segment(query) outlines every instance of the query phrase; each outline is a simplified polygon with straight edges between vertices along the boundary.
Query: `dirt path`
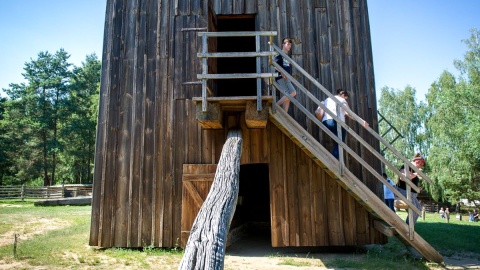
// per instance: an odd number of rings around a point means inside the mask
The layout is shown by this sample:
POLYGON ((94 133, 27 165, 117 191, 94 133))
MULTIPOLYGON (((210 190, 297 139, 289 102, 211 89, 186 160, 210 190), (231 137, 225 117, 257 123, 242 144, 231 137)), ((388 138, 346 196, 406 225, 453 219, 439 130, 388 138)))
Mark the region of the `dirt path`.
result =
MULTIPOLYGON (((261 238, 248 238, 240 241, 227 248, 225 262, 225 269, 230 270, 237 269, 254 270, 293 269, 334 269, 328 265, 333 261, 339 259, 352 260, 357 256, 352 249, 343 248, 332 251, 320 248, 273 248, 270 246, 269 239, 261 238), (284 265, 290 263, 294 265, 284 265)), ((480 254, 461 254, 461 256, 444 257, 446 267, 439 267, 435 264, 431 265, 430 269, 480 269, 480 254)))

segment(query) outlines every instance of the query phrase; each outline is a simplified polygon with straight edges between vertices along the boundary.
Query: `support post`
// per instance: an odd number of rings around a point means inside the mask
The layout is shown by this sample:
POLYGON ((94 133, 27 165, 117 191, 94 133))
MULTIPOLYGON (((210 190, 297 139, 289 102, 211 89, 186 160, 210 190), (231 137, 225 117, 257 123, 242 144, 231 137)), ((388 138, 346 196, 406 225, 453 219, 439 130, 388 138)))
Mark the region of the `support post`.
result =
POLYGON ((208 269, 215 270, 224 268, 224 261, 227 238, 228 231, 234 214, 238 196, 239 184, 240 162, 242 146, 242 135, 240 130, 230 130, 227 139, 222 151, 213 182, 210 191, 197 216, 191 229, 189 238, 187 242, 184 255, 178 269, 180 270, 203 269, 208 269))

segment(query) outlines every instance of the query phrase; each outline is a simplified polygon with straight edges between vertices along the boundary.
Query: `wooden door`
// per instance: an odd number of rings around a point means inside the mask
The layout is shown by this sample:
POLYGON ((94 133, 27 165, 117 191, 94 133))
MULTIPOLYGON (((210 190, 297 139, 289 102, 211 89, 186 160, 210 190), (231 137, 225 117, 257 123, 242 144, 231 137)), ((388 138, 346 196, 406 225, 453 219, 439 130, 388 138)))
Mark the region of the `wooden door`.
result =
POLYGON ((200 209, 210 190, 216 172, 217 164, 183 164, 182 187, 182 206, 181 229, 181 247, 184 248, 188 240, 193 223, 200 209))

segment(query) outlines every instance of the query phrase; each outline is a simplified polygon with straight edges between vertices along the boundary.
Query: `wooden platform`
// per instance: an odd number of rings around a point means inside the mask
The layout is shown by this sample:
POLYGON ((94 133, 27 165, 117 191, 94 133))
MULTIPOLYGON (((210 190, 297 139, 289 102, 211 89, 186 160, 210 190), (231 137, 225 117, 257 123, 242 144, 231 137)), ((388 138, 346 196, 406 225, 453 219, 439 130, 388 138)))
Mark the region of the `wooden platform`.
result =
POLYGON ((273 96, 262 96, 262 110, 258 111, 257 108, 257 96, 237 96, 233 97, 207 97, 207 111, 202 111, 202 97, 195 97, 192 99, 196 106, 196 118, 199 124, 205 129, 223 129, 223 112, 245 112, 245 119, 246 123, 249 128, 265 128, 268 121, 268 116, 269 108, 273 101, 273 96))
MULTIPOLYGON (((235 96, 231 97, 207 97, 207 102, 212 103, 218 103, 223 111, 245 111, 247 102, 252 101, 256 102, 257 98, 256 96, 235 96)), ((262 96, 262 101, 266 101, 268 106, 273 102, 273 96, 262 96)), ((195 97, 191 99, 198 105, 202 103, 202 97, 195 97)))

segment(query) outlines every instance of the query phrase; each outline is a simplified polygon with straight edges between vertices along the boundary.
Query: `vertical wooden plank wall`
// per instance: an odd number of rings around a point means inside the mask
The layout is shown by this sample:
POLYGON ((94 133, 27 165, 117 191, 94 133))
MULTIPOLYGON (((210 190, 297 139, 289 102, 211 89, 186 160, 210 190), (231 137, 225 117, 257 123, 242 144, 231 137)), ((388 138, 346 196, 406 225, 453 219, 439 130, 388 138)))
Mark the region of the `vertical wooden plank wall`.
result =
POLYGON ((363 207, 329 175, 319 166, 315 163, 298 147, 274 125, 268 125, 269 134, 270 160, 269 166, 270 186, 272 245, 276 247, 289 246, 355 246, 375 243, 380 244, 385 242, 385 237, 373 227, 373 220, 367 210, 363 207))
MULTIPOLYGON (((201 72, 200 60, 195 57, 201 49, 196 29, 214 28, 212 15, 208 13, 209 7, 216 15, 256 14, 256 26, 258 31, 278 31, 277 45, 285 35, 294 38, 292 57, 329 90, 343 87, 352 92, 350 105, 361 117, 368 119, 372 128, 377 129, 375 92, 366 0, 120 0, 108 0, 105 26, 101 90, 96 148, 90 245, 105 247, 133 247, 150 246, 171 247, 177 245, 181 234, 182 164, 217 164, 227 130, 201 130, 195 119, 195 107, 190 98, 201 96, 200 86, 183 83, 196 81, 196 74, 201 72)), ((302 245, 334 245, 367 243, 375 239, 371 219, 357 203, 277 129, 270 124, 267 129, 246 129, 242 113, 241 120, 245 141, 241 163, 269 163, 271 184, 272 240, 275 246, 302 245), (308 194, 307 199, 299 199, 301 194, 308 194)), ((316 136, 319 130, 294 109, 292 115, 309 131, 316 136)), ((377 184, 358 168, 355 172, 370 188, 380 190, 377 184)), ((294 73, 297 78, 321 100, 325 96, 294 73)), ((370 162, 375 162, 353 143, 349 145, 370 162)), ((356 164, 347 158, 349 169, 355 168, 356 164)), ((268 61, 264 60, 261 67, 268 71, 268 61)), ((304 95, 298 95, 298 101, 306 102, 304 95)), ((312 111, 316 104, 306 104, 312 111)), ((262 50, 268 49, 267 44, 262 44, 262 50)), ((374 139, 366 138, 374 145, 374 139)))

